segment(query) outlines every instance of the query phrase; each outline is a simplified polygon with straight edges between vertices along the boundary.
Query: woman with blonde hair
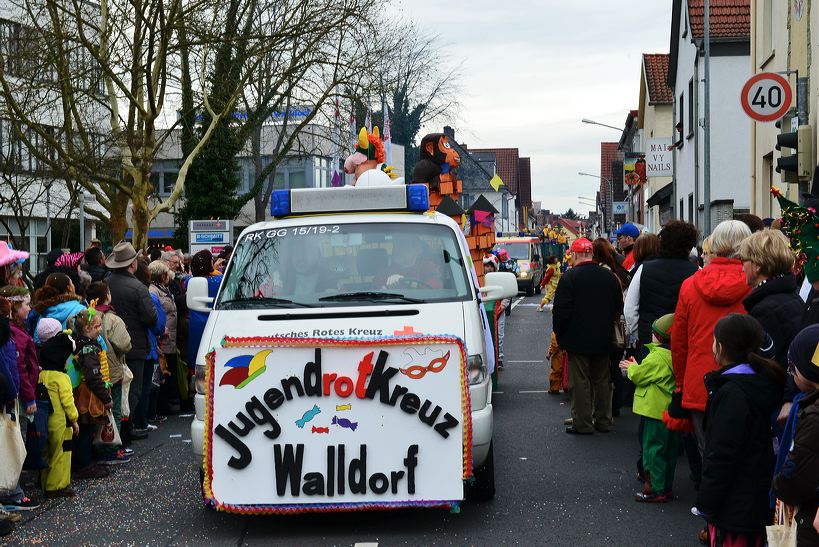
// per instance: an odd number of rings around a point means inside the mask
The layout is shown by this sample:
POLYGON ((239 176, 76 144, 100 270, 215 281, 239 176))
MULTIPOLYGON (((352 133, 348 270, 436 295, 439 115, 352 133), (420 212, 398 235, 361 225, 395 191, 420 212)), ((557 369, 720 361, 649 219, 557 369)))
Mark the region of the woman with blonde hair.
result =
POLYGON ((712 349, 714 327, 721 318, 732 312, 744 313, 743 300, 750 292, 738 253, 740 242, 752 234, 747 225, 740 221, 726 220, 717 225, 710 236, 712 256, 709 266, 698 271, 684 281, 681 286, 675 312, 671 335, 672 359, 677 388, 682 391, 682 407, 691 410, 699 452, 703 454, 705 443, 703 424, 707 395, 703 378, 705 374, 718 368, 712 349))
POLYGON ((702 246, 702 255, 701 255, 703 267, 709 266, 714 255, 711 242, 711 236, 707 236, 703 241, 702 246))
MULTIPOLYGON (((798 294, 799 281, 793 273, 795 256, 790 247, 788 238, 781 231, 771 230, 763 230, 753 234, 741 242, 739 253, 747 283, 752 289, 750 293, 743 301, 743 305, 748 314, 757 319, 773 342, 772 354, 774 359, 785 371, 788 367, 787 354, 791 342, 800 330, 804 305, 798 294)), ((794 396, 799 392, 792 380, 789 379, 785 389, 785 394, 779 418, 784 424, 794 396)))

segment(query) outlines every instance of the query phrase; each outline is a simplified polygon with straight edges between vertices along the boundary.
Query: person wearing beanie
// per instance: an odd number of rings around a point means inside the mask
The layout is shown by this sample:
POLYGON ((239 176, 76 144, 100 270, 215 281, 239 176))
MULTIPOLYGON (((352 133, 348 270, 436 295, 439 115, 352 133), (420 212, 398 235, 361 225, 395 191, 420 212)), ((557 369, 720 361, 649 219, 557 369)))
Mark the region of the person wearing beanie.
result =
POLYGON ((642 460, 645 477, 644 487, 642 491, 635 494, 635 502, 664 503, 672 497, 672 489, 679 444, 679 434, 666 428, 662 420, 662 413, 668 409, 675 386, 670 345, 674 314, 665 314, 652 323, 653 342, 646 345, 649 354, 638 364, 634 359, 621 361, 620 368, 627 373, 628 377, 635 385, 633 411, 642 417, 643 424, 642 435, 642 460))
POLYGON ((46 497, 74 497, 74 491, 70 488, 71 466, 71 445, 73 437, 79 433, 78 411, 75 405, 71 381, 65 370, 66 362, 73 352, 75 347, 72 339, 67 333, 60 333, 49 338, 41 347, 40 358, 41 371, 39 381, 47 390, 53 411, 48 417, 48 435, 45 454, 49 467, 41 471, 41 485, 46 497))
POLYGON ((799 506, 799 511, 794 517, 797 529, 797 546, 819 545, 819 533, 813 526, 819 502, 819 325, 812 325, 799 332, 791 343, 788 354, 789 371, 801 393, 794 398, 780 447, 772 490, 778 499, 791 506, 799 506))
POLYGON ((592 244, 586 237, 573 240, 570 249, 573 267, 564 274, 556 290, 552 313, 553 330, 559 347, 568 353, 568 379, 570 390, 572 422, 566 429, 567 434, 591 434, 596 430, 602 433, 612 431, 612 387, 610 369, 610 356, 612 352, 614 324, 623 312, 623 298, 620 283, 612 273, 594 261, 592 244))
POLYGON ((39 342, 41 346, 46 342, 58 334, 62 332, 63 328, 59 320, 49 317, 44 317, 37 323, 36 334, 36 338, 39 342))

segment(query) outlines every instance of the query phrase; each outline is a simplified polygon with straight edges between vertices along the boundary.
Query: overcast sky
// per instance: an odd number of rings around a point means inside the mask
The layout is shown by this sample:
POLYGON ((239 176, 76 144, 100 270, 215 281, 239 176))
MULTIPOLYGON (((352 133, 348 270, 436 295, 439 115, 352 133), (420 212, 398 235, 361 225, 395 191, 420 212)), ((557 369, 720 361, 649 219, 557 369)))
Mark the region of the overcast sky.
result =
POLYGON ((600 175, 600 141, 618 141, 618 131, 579 122, 584 117, 621 128, 630 109, 638 109, 641 53, 667 53, 669 48, 672 0, 515 0, 504 2, 493 0, 394 0, 394 6, 428 30, 439 35, 455 60, 464 60, 462 110, 454 123, 457 141, 473 147, 519 147, 521 156, 531 156, 533 201, 541 201, 543 208, 563 213, 569 206, 585 214, 595 206, 580 205, 577 196, 594 197, 600 180, 578 175, 578 170, 600 175))

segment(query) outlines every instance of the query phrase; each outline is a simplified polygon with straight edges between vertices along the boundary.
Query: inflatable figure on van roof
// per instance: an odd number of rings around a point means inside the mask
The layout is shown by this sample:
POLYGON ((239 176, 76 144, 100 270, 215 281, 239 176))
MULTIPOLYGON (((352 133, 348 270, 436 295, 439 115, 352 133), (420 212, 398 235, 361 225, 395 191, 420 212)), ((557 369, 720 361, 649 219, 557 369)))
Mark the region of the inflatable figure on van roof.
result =
POLYGON ((420 146, 420 160, 413 169, 412 180, 417 183, 427 183, 431 190, 437 190, 440 185, 440 175, 448 173, 459 165, 461 158, 449 142, 449 138, 444 133, 432 133, 423 137, 420 146))
POLYGON ((345 173, 354 175, 352 185, 369 186, 403 183, 403 180, 399 181, 393 167, 385 164, 385 155, 384 146, 377 125, 370 134, 363 126, 358 135, 355 152, 348 156, 343 164, 345 173))

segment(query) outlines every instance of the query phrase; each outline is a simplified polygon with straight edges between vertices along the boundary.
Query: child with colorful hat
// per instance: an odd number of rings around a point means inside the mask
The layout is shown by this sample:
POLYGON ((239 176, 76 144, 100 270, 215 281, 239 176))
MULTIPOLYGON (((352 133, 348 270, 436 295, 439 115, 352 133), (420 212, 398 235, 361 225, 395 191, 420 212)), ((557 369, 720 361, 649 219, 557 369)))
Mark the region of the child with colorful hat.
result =
POLYGON ((666 314, 653 322, 652 327, 653 342, 646 345, 650 353, 638 364, 634 359, 621 361, 620 369, 627 372, 629 379, 636 385, 633 406, 633 412, 643 417, 642 455, 645 472, 645 482, 643 490, 635 495, 635 502, 664 503, 672 497, 672 487, 678 453, 679 440, 677 432, 669 431, 662 421, 662 414, 668 408, 675 385, 670 346, 671 340, 671 330, 674 314, 666 314))

